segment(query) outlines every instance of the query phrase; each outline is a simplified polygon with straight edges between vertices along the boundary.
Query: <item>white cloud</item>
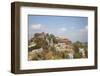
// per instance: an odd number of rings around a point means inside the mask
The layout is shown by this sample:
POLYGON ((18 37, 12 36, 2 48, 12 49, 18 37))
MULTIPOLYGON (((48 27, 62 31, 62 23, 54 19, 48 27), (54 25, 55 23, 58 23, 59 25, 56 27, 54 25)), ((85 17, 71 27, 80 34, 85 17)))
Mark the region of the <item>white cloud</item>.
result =
POLYGON ((84 26, 86 27, 82 29, 80 29, 80 32, 87 32, 88 30, 88 26, 84 26))
POLYGON ((64 27, 63 27, 59 29, 61 32, 64 32, 68 30, 64 27))
POLYGON ((40 24, 33 24, 31 27, 32 29, 37 30, 41 29, 42 27, 42 25, 40 24))

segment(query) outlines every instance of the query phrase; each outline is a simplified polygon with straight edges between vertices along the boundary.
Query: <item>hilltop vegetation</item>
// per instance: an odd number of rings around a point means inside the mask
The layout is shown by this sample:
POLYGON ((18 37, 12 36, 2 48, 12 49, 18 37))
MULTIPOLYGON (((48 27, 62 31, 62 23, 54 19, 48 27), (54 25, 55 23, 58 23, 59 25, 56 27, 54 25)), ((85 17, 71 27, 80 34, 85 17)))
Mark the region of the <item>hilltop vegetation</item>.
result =
POLYGON ((88 50, 87 45, 87 43, 84 43, 79 41, 72 43, 69 39, 62 37, 56 37, 55 35, 42 32, 43 33, 35 33, 33 38, 30 39, 28 45, 28 60, 49 60, 54 59, 52 60, 59 59, 67 59, 82 58, 86 58, 88 57, 87 53, 88 55, 87 48, 88 50))

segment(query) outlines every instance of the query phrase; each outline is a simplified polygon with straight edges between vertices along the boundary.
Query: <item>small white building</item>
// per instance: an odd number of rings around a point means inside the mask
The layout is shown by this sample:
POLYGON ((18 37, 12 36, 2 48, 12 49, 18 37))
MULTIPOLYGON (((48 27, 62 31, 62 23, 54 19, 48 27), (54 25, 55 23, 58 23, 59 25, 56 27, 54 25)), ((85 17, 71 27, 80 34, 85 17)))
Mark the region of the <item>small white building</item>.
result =
POLYGON ((69 59, 73 59, 74 58, 74 54, 72 53, 68 53, 68 55, 69 59))
POLYGON ((57 52, 58 51, 66 51, 66 44, 64 43, 59 43, 54 45, 57 52))
POLYGON ((82 54, 83 59, 85 57, 86 57, 84 48, 79 48, 79 53, 82 54))

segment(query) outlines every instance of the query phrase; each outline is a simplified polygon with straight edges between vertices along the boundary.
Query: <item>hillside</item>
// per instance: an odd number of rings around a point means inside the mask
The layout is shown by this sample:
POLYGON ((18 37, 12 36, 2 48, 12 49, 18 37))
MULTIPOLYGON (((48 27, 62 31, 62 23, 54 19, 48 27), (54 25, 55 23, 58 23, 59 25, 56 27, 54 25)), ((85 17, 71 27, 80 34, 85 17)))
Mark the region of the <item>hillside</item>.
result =
POLYGON ((87 55, 87 45, 83 43, 81 42, 72 43, 71 40, 67 39, 69 38, 61 37, 56 37, 55 35, 47 33, 41 32, 43 33, 35 33, 33 37, 33 38, 30 39, 28 45, 28 60, 43 60, 54 59, 52 60, 57 59, 68 59, 81 58, 85 58, 87 57, 86 53, 87 55), (84 46, 82 45, 84 44, 84 46))

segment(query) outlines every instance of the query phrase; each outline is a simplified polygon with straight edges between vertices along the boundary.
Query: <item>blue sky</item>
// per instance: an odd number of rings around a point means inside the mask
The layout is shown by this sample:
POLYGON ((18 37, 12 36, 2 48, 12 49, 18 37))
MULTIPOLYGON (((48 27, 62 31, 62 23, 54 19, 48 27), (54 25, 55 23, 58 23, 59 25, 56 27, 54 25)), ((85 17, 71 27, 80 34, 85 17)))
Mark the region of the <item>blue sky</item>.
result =
POLYGON ((34 36, 34 33, 38 33, 42 32, 51 33, 57 36, 61 36, 65 37, 74 42, 77 41, 87 42, 88 40, 88 19, 87 17, 83 17, 67 16, 47 16, 39 15, 41 16, 37 15, 29 15, 28 18, 28 22, 29 30, 28 28, 29 32, 29 37, 28 37, 29 39, 34 36))

